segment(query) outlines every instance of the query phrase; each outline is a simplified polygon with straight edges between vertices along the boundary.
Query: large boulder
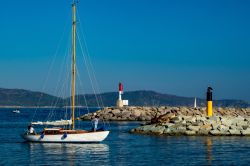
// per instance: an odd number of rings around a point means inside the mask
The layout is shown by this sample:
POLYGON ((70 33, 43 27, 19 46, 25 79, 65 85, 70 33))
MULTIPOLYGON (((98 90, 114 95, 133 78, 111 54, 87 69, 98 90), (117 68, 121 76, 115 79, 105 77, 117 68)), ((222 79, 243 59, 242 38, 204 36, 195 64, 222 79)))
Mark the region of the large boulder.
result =
POLYGON ((210 131, 212 128, 211 124, 205 124, 204 126, 203 124, 200 128, 200 130, 205 130, 210 131))
POLYGON ((172 132, 170 128, 165 128, 163 132, 164 135, 171 135, 172 132))
POLYGON ((232 118, 227 118, 223 117, 221 120, 221 124, 226 126, 230 126, 232 123, 232 118))
POLYGON ((135 109, 130 112, 132 112, 132 116, 137 117, 139 117, 141 115, 141 111, 137 109, 135 109))
POLYGON ((114 109, 110 111, 112 112, 111 113, 115 115, 120 114, 121 113, 120 109, 114 109))
POLYGON ((121 111, 121 116, 124 118, 126 118, 130 116, 131 114, 131 112, 126 110, 125 111, 121 111))
POLYGON ((222 133, 218 130, 213 130, 209 131, 209 134, 216 136, 222 135, 220 134, 222 133))
POLYGON ((240 136, 241 135, 241 131, 239 130, 234 129, 230 129, 229 131, 230 135, 236 136, 240 136))
POLYGON ((248 124, 248 122, 246 121, 239 121, 235 124, 238 126, 247 126, 248 124))
POLYGON ((192 123, 196 122, 196 117, 189 116, 185 116, 184 120, 186 120, 186 123, 192 123))
POLYGON ((170 122, 173 123, 178 123, 182 121, 182 117, 181 116, 178 116, 170 118, 170 122))
POLYGON ((151 117, 151 122, 152 124, 157 123, 170 122, 170 121, 174 116, 175 118, 175 114, 170 112, 167 113, 163 115, 159 115, 161 116, 157 117, 157 113, 152 119, 151 117))
POLYGON ((244 136, 250 136, 250 129, 246 129, 248 130, 241 130, 241 134, 244 136))
POLYGON ((193 136, 196 135, 196 131, 186 130, 185 133, 185 135, 189 136, 193 136))
POLYGON ((167 127, 165 128, 169 128, 173 126, 175 124, 171 123, 161 123, 161 125, 167 127))
POLYGON ((229 126, 223 125, 219 125, 217 129, 221 132, 228 131, 229 130, 229 126))
POLYGON ((159 135, 163 134, 163 133, 165 129, 165 127, 163 126, 157 126, 150 131, 153 132, 155 134, 159 135))
POLYGON ((209 134, 209 130, 204 130, 202 129, 198 131, 197 134, 198 135, 204 135, 204 136, 209 134))
POLYGON ((199 131, 200 127, 201 126, 191 126, 191 125, 187 127, 188 130, 195 131, 199 131))
POLYGON ((213 130, 217 130, 220 125, 219 123, 215 122, 211 123, 211 125, 213 130))

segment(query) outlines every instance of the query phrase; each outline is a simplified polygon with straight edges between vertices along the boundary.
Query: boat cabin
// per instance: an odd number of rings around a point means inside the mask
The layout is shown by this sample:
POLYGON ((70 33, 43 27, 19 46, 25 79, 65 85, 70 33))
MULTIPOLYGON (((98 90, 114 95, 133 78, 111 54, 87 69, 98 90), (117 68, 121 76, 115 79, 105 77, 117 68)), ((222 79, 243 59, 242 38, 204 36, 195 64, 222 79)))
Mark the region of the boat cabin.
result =
POLYGON ((45 135, 55 135, 59 134, 57 135, 64 134, 76 134, 83 133, 87 133, 90 131, 82 130, 66 130, 62 128, 44 128, 44 131, 43 131, 45 135))

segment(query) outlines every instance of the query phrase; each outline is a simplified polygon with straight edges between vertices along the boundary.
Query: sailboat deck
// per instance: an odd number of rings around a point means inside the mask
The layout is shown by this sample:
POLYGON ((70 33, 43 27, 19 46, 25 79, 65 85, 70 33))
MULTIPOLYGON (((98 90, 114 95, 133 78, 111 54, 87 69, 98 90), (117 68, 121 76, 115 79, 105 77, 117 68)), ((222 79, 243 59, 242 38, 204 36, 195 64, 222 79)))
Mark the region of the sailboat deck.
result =
POLYGON ((78 134, 85 133, 89 133, 89 131, 85 130, 71 130, 57 129, 45 129, 44 132, 45 135, 58 135, 56 134, 60 135, 65 133, 68 134, 78 134))

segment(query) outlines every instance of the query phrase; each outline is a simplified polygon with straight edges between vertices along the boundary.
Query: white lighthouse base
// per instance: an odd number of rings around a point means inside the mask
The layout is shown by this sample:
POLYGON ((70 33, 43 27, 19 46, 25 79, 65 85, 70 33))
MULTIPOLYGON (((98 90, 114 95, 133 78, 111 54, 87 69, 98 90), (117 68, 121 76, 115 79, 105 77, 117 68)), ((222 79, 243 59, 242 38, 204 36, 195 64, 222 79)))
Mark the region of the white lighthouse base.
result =
POLYGON ((122 108, 124 105, 123 104, 123 100, 117 100, 117 103, 116 104, 118 108, 122 108))

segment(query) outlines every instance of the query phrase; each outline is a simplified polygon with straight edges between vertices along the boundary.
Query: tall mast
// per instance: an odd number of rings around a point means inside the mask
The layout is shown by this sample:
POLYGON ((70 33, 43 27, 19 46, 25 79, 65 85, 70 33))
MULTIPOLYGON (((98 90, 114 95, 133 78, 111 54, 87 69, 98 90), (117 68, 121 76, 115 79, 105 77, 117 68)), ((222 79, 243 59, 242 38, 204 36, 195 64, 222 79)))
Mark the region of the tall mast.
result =
POLYGON ((74 110, 75 112, 75 88, 76 72, 76 4, 77 3, 73 2, 72 9, 72 21, 73 19, 72 24, 72 74, 71 91, 71 99, 72 113, 71 117, 72 121, 72 125, 71 128, 74 129, 75 127, 74 110))

